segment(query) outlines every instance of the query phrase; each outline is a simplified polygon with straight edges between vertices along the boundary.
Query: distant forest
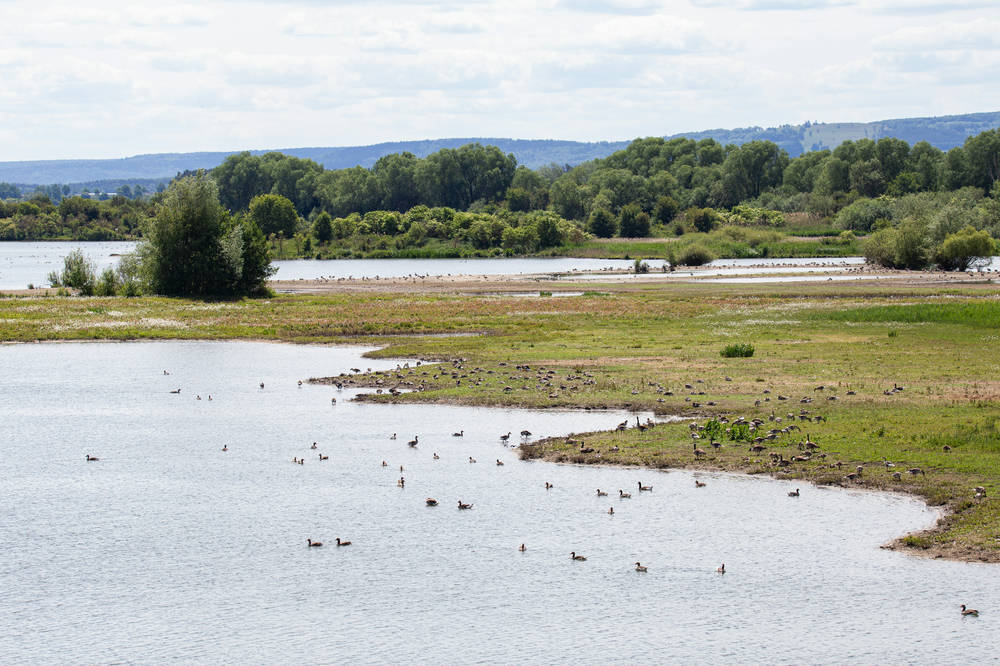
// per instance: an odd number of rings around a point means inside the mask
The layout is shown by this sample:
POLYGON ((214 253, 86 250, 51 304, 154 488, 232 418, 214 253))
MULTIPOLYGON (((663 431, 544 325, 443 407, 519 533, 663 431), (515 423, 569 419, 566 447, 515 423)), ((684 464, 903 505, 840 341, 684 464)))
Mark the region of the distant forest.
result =
MULTIPOLYGON (((383 156, 370 168, 326 169, 315 161, 277 153, 232 155, 211 172, 221 202, 233 215, 249 217, 279 250, 292 240, 296 256, 460 256, 468 254, 528 254, 597 238, 709 234, 715 229, 756 228, 787 231, 786 218, 793 215, 815 227, 812 235, 846 232, 845 248, 853 247, 853 235, 879 231, 885 257, 894 228, 919 234, 917 246, 903 263, 916 266, 950 235, 966 227, 996 237, 1000 234, 1000 130, 992 129, 967 138, 962 145, 945 152, 924 141, 912 145, 898 138, 863 139, 793 157, 773 141, 723 145, 712 139, 638 139, 616 153, 575 166, 552 164, 531 170, 497 147, 475 144, 442 149, 422 158, 407 152, 383 156)), ((0 240, 59 238, 97 240, 138 237, 164 194, 131 199, 120 194, 103 201, 75 197, 53 198, 40 192, 27 200, 0 203, 0 240)), ((743 244, 723 251, 748 256, 766 251, 743 232, 728 231, 729 240, 743 244)))

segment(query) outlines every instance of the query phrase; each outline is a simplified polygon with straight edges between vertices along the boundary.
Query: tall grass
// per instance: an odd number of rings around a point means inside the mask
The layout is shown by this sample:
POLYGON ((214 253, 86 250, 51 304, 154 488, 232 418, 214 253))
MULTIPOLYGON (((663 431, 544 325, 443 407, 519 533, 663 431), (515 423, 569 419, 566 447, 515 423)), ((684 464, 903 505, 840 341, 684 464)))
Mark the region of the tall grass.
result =
POLYGON ((918 303, 906 305, 895 305, 873 306, 844 310, 819 312, 813 313, 819 318, 837 321, 861 322, 943 323, 964 325, 980 328, 1000 328, 1000 301, 991 299, 968 302, 948 303, 918 303))

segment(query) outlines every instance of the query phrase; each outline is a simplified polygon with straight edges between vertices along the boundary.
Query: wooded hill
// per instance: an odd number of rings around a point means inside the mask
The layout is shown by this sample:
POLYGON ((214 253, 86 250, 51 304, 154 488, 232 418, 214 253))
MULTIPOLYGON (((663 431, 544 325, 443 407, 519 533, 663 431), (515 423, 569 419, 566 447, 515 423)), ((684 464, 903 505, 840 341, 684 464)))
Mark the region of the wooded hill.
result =
MULTIPOLYGON (((767 128, 753 127, 680 133, 665 138, 685 137, 698 140, 711 138, 723 146, 761 140, 773 141, 792 158, 809 151, 835 148, 846 140, 898 138, 912 144, 922 141, 944 151, 963 144, 966 138, 1000 125, 1000 111, 937 117, 896 119, 865 123, 807 123, 767 128)), ((69 184, 70 193, 101 191, 114 192, 123 184, 142 184, 147 191, 153 191, 156 182, 167 182, 180 172, 213 168, 238 151, 138 155, 121 159, 25 161, 0 163, 0 183, 13 183, 32 191, 36 185, 69 184)), ((518 164, 534 169, 551 163, 574 166, 598 158, 606 157, 628 146, 629 141, 593 142, 491 138, 454 138, 430 140, 381 143, 367 146, 291 148, 272 151, 313 161, 330 170, 361 166, 369 169, 384 155, 407 152, 424 158, 444 148, 454 149, 470 143, 494 146, 515 156, 518 164)), ((253 150, 252 155, 263 155, 271 150, 253 150)))

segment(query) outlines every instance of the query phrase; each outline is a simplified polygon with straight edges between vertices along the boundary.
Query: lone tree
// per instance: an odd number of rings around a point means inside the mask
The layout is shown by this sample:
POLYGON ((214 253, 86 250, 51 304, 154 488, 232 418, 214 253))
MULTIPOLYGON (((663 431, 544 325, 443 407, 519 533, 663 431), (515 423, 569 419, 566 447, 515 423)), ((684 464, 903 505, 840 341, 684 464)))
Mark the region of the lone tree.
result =
POLYGON ((265 235, 283 233, 286 238, 294 237, 298 220, 298 216, 293 203, 285 197, 277 194, 265 194, 254 197, 249 203, 249 215, 265 235))
POLYGON ((266 241, 259 227, 250 218, 234 219, 219 202, 217 186, 205 173, 180 179, 171 184, 146 234, 147 239, 139 249, 141 265, 150 291, 163 295, 204 297, 209 296, 236 297, 266 293, 266 281, 273 273, 266 241))

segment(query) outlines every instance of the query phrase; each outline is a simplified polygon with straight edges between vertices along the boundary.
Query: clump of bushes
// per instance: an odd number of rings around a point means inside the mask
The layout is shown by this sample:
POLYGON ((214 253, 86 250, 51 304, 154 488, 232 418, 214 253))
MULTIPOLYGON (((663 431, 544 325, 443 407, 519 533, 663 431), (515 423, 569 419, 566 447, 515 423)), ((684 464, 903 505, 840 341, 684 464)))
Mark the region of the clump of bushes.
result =
POLYGON ((695 244, 689 246, 683 250, 677 258, 677 264, 687 266, 699 266, 709 263, 715 259, 714 255, 707 249, 699 245, 695 244))
POLYGON ((754 355, 755 349, 753 345, 748 343, 735 343, 726 346, 721 352, 721 356, 726 358, 747 357, 751 357, 754 355))
POLYGON ((47 278, 52 287, 66 287, 76 289, 83 295, 89 296, 95 293, 97 278, 96 264, 84 254, 82 250, 76 249, 69 253, 64 259, 64 266, 61 272, 52 271, 47 278))

